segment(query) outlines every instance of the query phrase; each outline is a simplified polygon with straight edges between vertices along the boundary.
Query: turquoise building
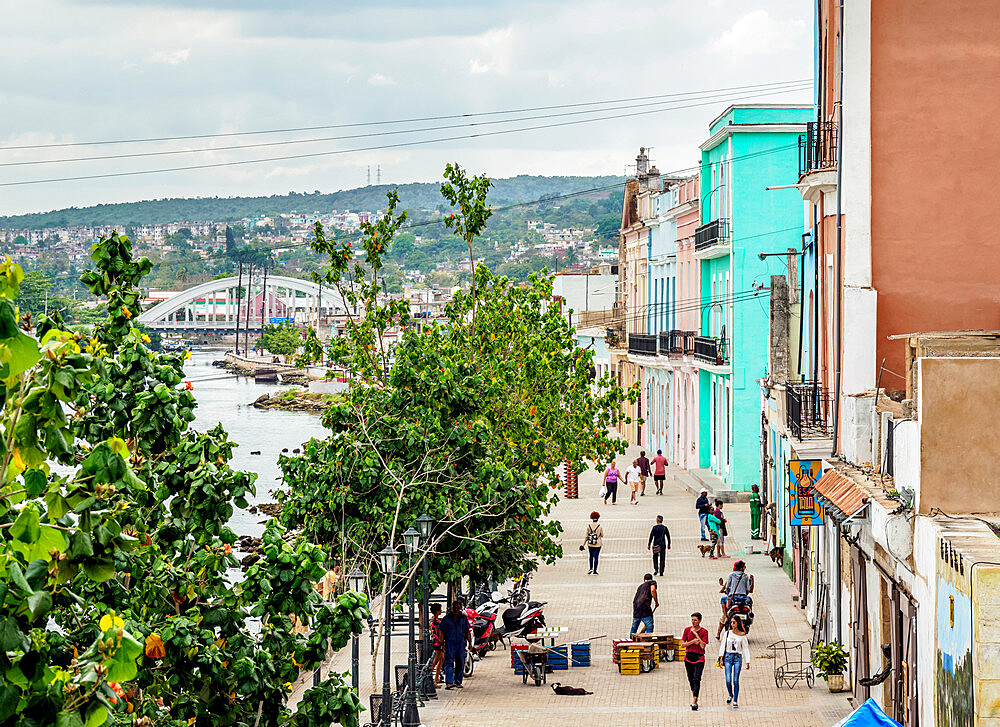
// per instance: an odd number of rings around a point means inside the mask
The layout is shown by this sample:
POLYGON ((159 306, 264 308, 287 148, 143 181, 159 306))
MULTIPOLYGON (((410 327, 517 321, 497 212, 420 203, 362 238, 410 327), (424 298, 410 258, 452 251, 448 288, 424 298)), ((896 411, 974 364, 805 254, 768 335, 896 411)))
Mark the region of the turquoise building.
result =
POLYGON ((701 146, 701 226, 696 230, 694 256, 701 264, 701 334, 695 338, 694 358, 699 369, 699 466, 710 470, 734 490, 746 490, 759 481, 761 470, 761 390, 757 382, 766 375, 769 328, 769 276, 787 273, 786 258, 767 255, 800 248, 805 210, 797 188, 766 189, 794 184, 798 177, 798 139, 815 113, 810 105, 736 105, 728 108, 709 125, 709 137, 701 146))

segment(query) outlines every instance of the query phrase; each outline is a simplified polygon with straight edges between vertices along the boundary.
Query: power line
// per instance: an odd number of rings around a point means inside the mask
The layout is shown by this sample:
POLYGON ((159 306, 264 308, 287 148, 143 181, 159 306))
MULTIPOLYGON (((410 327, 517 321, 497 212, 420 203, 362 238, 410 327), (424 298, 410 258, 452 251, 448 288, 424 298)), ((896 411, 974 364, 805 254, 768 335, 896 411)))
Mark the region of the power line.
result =
POLYGON ((143 143, 231 137, 312 131, 434 121, 531 112, 556 109, 623 103, 677 97, 699 93, 719 93, 727 91, 739 91, 764 87, 812 83, 812 79, 798 79, 786 81, 683 92, 598 101, 530 107, 493 111, 419 117, 392 120, 359 122, 283 128, 277 129, 140 138, 24 145, 0 146, 0 151, 124 144, 129 143, 143 143))
MULTIPOLYGON (((0 167, 11 167, 69 163, 204 153, 306 144, 420 133, 434 131, 517 123, 528 121, 571 116, 576 116, 677 103, 676 101, 657 101, 608 107, 601 109, 590 109, 520 117, 516 118, 443 125, 410 129, 399 129, 358 134, 275 141, 250 144, 240 144, 225 146, 138 152, 80 157, 0 162, 0 167)), ((727 96, 702 95, 683 100, 722 100, 727 96)), ((781 92, 800 90, 806 90, 806 85, 781 88, 781 92)), ((671 110, 672 106, 658 110, 671 110)))
MULTIPOLYGON (((717 100, 667 108, 638 111, 593 118, 534 125, 515 129, 504 129, 477 133, 403 142, 350 149, 331 150, 273 157, 190 165, 153 169, 81 175, 76 176, 7 182, 0 183, 0 187, 10 187, 61 182, 79 181, 155 174, 216 168, 340 155, 368 151, 417 146, 452 141, 503 135, 522 132, 563 127, 624 118, 640 116, 716 104, 717 100)), ((762 97, 786 93, 796 88, 767 92, 746 97, 725 99, 730 102, 744 101, 762 97)))

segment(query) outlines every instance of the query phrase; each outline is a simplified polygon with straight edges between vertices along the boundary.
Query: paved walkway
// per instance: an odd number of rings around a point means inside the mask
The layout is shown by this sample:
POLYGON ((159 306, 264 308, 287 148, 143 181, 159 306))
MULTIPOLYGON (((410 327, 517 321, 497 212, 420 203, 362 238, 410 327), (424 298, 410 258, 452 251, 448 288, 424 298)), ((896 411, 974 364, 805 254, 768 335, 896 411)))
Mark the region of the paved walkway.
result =
MULTIPOLYGON (((496 723, 537 727, 557 725, 628 725, 743 726, 823 727, 832 725, 851 711, 845 694, 830 694, 821 679, 812 690, 802 681, 792 689, 776 689, 768 645, 778 639, 809 639, 810 630, 797 606, 791 600, 792 583, 764 554, 742 556, 742 544, 747 543, 749 512, 746 504, 726 504, 731 534, 728 558, 715 561, 700 557, 698 524, 691 495, 668 477, 664 496, 655 496, 651 481, 638 506, 628 505, 628 493, 614 506, 605 506, 598 496, 600 474, 588 472, 581 477, 580 499, 561 501, 554 511, 565 530, 562 541, 565 556, 552 566, 543 566, 532 579, 532 598, 544 601, 547 624, 569 627, 567 641, 606 635, 592 644, 592 666, 549 674, 549 680, 594 691, 593 697, 558 696, 547 686, 524 685, 512 672, 508 651, 497 650, 478 663, 464 690, 443 691, 421 711, 422 721, 432 727, 477 727, 496 723), (742 673, 739 711, 728 709, 722 671, 714 666, 714 653, 710 651, 703 679, 700 710, 693 713, 683 664, 670 661, 648 675, 620 676, 610 658, 611 638, 623 638, 629 627, 632 597, 644 573, 653 570, 645 542, 656 515, 663 514, 672 538, 672 549, 668 552, 665 577, 658 578, 660 606, 655 615, 655 632, 681 634, 692 611, 702 611, 715 648, 714 632, 719 614, 718 578, 728 575, 737 556, 744 557, 756 579, 755 622, 751 632, 751 669, 742 673), (599 509, 605 534, 599 576, 587 576, 587 555, 579 551, 590 511, 599 509)), ((362 645, 362 694, 365 704, 372 689, 367 637, 362 645)), ((348 649, 337 656, 334 669, 349 670, 348 649)), ((406 663, 401 649, 398 663, 406 663)))

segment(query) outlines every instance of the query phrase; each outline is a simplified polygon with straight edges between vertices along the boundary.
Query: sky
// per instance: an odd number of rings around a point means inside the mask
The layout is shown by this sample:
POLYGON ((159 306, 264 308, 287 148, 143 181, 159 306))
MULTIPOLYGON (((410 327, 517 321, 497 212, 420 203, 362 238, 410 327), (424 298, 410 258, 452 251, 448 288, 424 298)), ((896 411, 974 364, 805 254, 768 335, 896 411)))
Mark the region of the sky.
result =
POLYGON ((593 107, 558 108, 520 115, 540 116, 584 110, 588 113, 513 122, 517 114, 234 137, 39 149, 10 149, 15 146, 226 133, 375 122, 677 94, 812 78, 812 5, 800 0, 662 0, 652 2, 425 0, 419 4, 378 0, 350 4, 320 0, 105 0, 0 0, 0 215, 163 197, 262 195, 346 189, 364 185, 381 168, 381 182, 436 181, 449 160, 489 176, 621 174, 644 145, 662 173, 695 164, 710 121, 731 102, 810 103, 810 89, 754 97, 755 91, 738 91, 610 105, 603 116, 638 115, 563 126, 411 146, 353 151, 362 148, 594 118, 593 107), (36 181, 318 153, 322 156, 162 173, 25 184, 36 181), (221 151, 222 146, 379 133, 461 124, 461 128, 221 151), (208 152, 25 165, 20 162, 208 148, 208 152), (468 123, 503 120, 508 123, 472 128, 468 123))

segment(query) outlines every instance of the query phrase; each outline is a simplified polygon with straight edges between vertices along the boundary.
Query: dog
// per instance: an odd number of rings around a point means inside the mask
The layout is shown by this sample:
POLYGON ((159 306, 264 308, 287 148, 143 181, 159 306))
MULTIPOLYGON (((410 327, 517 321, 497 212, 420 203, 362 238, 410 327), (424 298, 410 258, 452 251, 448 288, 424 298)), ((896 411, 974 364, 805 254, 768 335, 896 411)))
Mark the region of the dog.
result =
POLYGON ((593 693, 582 688, 578 688, 569 686, 563 686, 558 682, 551 685, 554 692, 559 695, 579 696, 588 695, 592 695, 593 693))

